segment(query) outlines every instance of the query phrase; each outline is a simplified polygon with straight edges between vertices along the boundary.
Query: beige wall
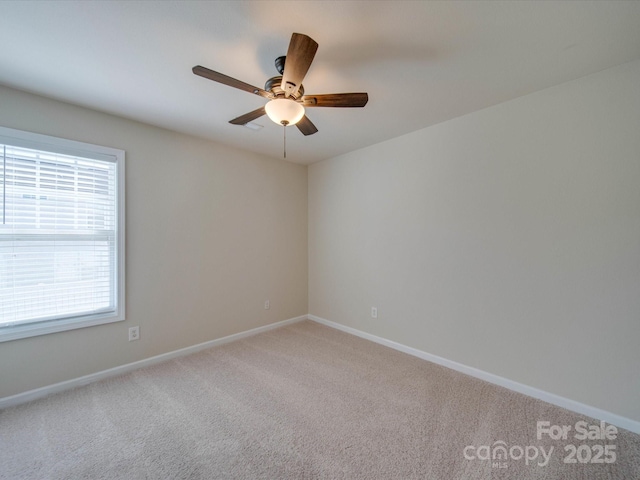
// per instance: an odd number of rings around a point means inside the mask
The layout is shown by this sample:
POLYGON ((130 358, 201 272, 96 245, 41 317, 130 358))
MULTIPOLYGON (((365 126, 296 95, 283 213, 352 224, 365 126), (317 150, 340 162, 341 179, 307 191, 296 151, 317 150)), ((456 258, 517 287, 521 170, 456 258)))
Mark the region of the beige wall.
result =
POLYGON ((214 143, 9 89, 0 87, 0 125, 34 132, 123 149, 126 153, 126 241, 127 257, 126 288, 126 321, 107 325, 0 343, 0 397, 63 381, 307 313, 307 167, 227 148, 214 143), (135 324, 141 327, 141 341, 127 342, 127 329, 135 324), (270 299, 271 310, 263 309, 265 299, 270 299))
POLYGON ((309 171, 309 313, 540 389, 640 421, 640 131, 640 62, 633 62, 310 166, 309 171), (378 319, 370 318, 370 306, 378 306, 378 319))

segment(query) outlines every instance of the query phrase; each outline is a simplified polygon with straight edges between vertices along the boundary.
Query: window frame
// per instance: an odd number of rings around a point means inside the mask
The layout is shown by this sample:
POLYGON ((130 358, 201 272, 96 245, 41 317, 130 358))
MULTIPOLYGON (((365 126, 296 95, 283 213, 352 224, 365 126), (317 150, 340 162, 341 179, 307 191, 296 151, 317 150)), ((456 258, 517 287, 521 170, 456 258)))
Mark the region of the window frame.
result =
POLYGON ((0 343, 13 340, 82 328, 125 320, 125 150, 102 146, 46 135, 23 131, 0 126, 0 143, 51 152, 113 162, 116 169, 116 238, 115 242, 116 258, 115 263, 116 273, 115 280, 117 284, 115 289, 116 307, 113 311, 84 315, 78 315, 50 320, 35 320, 30 323, 0 327, 0 343))

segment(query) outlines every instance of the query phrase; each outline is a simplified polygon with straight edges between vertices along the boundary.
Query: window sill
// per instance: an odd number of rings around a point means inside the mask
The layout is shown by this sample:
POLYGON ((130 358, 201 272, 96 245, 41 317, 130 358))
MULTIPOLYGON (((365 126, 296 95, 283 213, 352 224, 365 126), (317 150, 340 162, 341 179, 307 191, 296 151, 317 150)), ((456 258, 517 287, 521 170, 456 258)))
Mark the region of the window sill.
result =
POLYGON ((0 343, 8 341, 66 331, 110 323, 124 321, 124 314, 110 312, 101 314, 48 321, 23 325, 0 327, 0 343))

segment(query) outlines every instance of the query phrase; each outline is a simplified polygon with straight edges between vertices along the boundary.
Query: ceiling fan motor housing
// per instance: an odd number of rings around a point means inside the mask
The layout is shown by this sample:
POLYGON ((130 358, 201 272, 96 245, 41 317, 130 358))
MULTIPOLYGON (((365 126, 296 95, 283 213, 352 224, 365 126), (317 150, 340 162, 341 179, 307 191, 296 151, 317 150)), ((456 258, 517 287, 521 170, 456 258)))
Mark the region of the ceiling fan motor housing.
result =
MULTIPOLYGON (((265 84, 265 90, 272 93, 276 97, 285 97, 285 92, 282 86, 282 76, 276 76, 267 80, 265 84)), ((297 93, 289 95, 293 100, 297 100, 304 95, 304 88, 301 84, 297 92, 297 93)), ((278 58, 283 58, 282 56, 278 58)))
POLYGON ((275 65, 276 69, 281 76, 284 72, 285 64, 286 60, 286 56, 280 56, 275 59, 275 65))

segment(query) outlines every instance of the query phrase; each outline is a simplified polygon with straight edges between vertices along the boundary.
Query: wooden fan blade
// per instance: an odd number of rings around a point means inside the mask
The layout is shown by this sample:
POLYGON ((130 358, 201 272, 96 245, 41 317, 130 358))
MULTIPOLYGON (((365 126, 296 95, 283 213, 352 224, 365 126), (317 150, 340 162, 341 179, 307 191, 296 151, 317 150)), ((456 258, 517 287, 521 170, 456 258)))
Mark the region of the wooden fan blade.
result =
POLYGON ((272 95, 268 92, 264 90, 228 76, 198 65, 192 68, 193 73, 197 75, 228 86, 235 88, 267 98, 272 98, 272 95))
POLYGON ((306 136, 311 135, 317 132, 318 130, 315 125, 314 125, 305 114, 301 120, 296 123, 296 125, 302 134, 306 136))
POLYGON ((312 39, 306 35, 293 32, 286 57, 282 81, 282 86, 286 97, 296 94, 313 60, 319 45, 312 39))
POLYGON ((245 114, 234 119, 228 122, 235 125, 244 125, 266 114, 264 106, 245 114))
POLYGON ((368 101, 368 93, 341 93, 337 94, 305 95, 300 101, 304 107, 343 107, 347 108, 352 107, 364 107, 368 101))

